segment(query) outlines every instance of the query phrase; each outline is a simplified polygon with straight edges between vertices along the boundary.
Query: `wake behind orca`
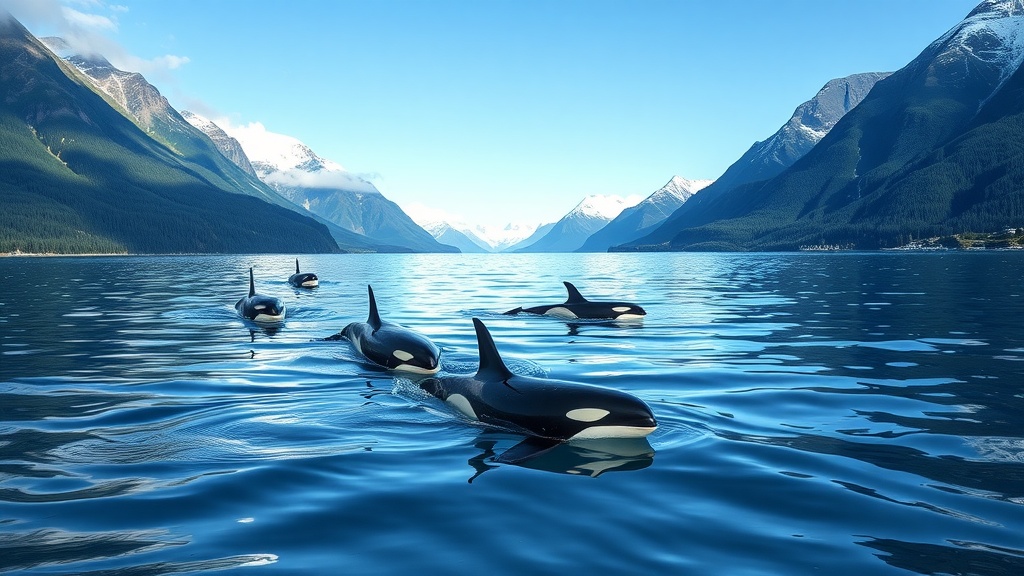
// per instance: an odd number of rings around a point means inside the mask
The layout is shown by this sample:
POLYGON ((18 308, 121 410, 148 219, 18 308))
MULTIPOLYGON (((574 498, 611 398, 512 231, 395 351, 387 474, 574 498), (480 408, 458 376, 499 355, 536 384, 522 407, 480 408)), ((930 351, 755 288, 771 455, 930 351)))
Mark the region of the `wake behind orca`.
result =
POLYGON ((638 305, 627 302, 597 301, 590 301, 583 297, 576 287, 568 282, 563 282, 568 292, 566 303, 525 308, 519 307, 503 313, 507 315, 514 315, 521 312, 552 316, 565 319, 603 319, 626 320, 643 318, 646 314, 645 310, 638 305))
POLYGON ((372 289, 368 285, 369 307, 369 314, 366 322, 352 322, 343 329, 339 336, 348 339, 363 356, 375 363, 389 369, 424 374, 432 374, 438 372, 440 351, 428 338, 414 331, 394 323, 383 321, 379 314, 372 289))
POLYGON ((298 257, 296 258, 295 274, 291 275, 288 280, 289 284, 295 287, 313 288, 318 286, 318 276, 313 273, 300 273, 298 257))
POLYGON ((479 371, 474 375, 435 377, 420 381, 419 386, 428 393, 446 402, 468 418, 526 435, 558 441, 604 438, 642 438, 655 431, 657 423, 649 407, 641 400, 625 392, 586 384, 516 375, 509 370, 502 360, 488 330, 479 319, 473 318, 480 355, 479 371))
POLYGON ((247 296, 237 301, 235 307, 239 314, 244 318, 258 322, 271 323, 281 322, 285 319, 286 309, 284 304, 279 298, 256 293, 254 285, 253 269, 249 267, 249 292, 247 296))

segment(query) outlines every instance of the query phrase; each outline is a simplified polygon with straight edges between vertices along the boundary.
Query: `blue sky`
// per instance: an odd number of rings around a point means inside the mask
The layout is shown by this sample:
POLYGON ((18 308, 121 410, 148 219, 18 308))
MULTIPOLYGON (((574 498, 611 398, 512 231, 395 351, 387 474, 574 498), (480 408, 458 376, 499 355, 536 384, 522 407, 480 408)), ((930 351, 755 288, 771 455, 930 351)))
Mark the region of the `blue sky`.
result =
POLYGON ((898 70, 969 13, 978 0, 857 0, 493 1, 197 0, 1 0, 35 35, 75 35, 90 43, 120 67, 143 72, 176 107, 241 124, 261 122, 268 130, 300 138, 319 154, 373 180, 384 194, 404 207, 419 203, 482 224, 554 221, 589 194, 648 195, 676 174, 691 179, 716 178, 753 143, 769 136, 830 79, 858 72, 898 70))

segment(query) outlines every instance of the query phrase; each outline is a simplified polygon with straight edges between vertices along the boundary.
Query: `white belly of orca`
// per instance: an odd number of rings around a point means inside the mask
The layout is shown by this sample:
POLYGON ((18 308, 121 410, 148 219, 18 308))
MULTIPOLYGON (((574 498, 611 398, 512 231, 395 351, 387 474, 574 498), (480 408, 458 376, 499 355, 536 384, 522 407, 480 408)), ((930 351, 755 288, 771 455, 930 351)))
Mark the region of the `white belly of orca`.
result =
POLYGON ((580 440, 585 440, 605 438, 642 438, 647 436, 657 429, 654 427, 618 426, 593 426, 585 429, 570 438, 569 441, 580 440))

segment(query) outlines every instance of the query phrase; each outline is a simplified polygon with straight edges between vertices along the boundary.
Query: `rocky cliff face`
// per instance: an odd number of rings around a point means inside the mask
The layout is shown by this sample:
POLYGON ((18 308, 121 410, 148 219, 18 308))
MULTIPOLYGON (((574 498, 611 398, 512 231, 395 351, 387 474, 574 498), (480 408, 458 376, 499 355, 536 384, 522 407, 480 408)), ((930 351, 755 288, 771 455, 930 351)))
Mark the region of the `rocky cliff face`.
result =
POLYGON ((185 120, 208 136, 220 152, 229 160, 248 174, 258 177, 256 172, 238 140, 230 136, 217 125, 210 120, 186 110, 180 112, 185 120))
POLYGON ((756 143, 716 181, 716 190, 733 188, 741 184, 771 178, 790 166, 812 149, 832 128, 840 119, 861 102, 878 81, 887 77, 891 73, 864 73, 831 80, 811 99, 798 106, 789 121, 768 139, 756 143))

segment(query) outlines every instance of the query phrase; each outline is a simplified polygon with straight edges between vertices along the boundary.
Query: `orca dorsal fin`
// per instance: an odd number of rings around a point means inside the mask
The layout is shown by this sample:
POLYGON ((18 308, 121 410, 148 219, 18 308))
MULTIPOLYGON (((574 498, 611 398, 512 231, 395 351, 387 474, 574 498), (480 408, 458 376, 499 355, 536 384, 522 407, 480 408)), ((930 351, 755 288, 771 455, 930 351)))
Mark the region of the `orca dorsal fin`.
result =
POLYGON ((505 380, 513 376, 513 374, 505 365, 488 330, 482 322, 477 318, 473 318, 473 321, 477 336, 480 360, 477 376, 490 378, 495 377, 505 380))
POLYGON ((300 273, 299 265, 299 261, 297 257, 296 259, 296 264, 295 273, 298 274, 300 273))
POLYGON ((580 303, 589 302, 582 295, 574 285, 569 282, 563 281, 568 293, 566 304, 580 303))
POLYGON ((253 268, 251 266, 249 269, 249 292, 248 297, 252 297, 256 294, 254 284, 253 268))
POLYGON ((372 287, 368 284, 369 308, 369 313, 367 322, 375 331, 381 328, 382 322, 377 307, 372 287))

